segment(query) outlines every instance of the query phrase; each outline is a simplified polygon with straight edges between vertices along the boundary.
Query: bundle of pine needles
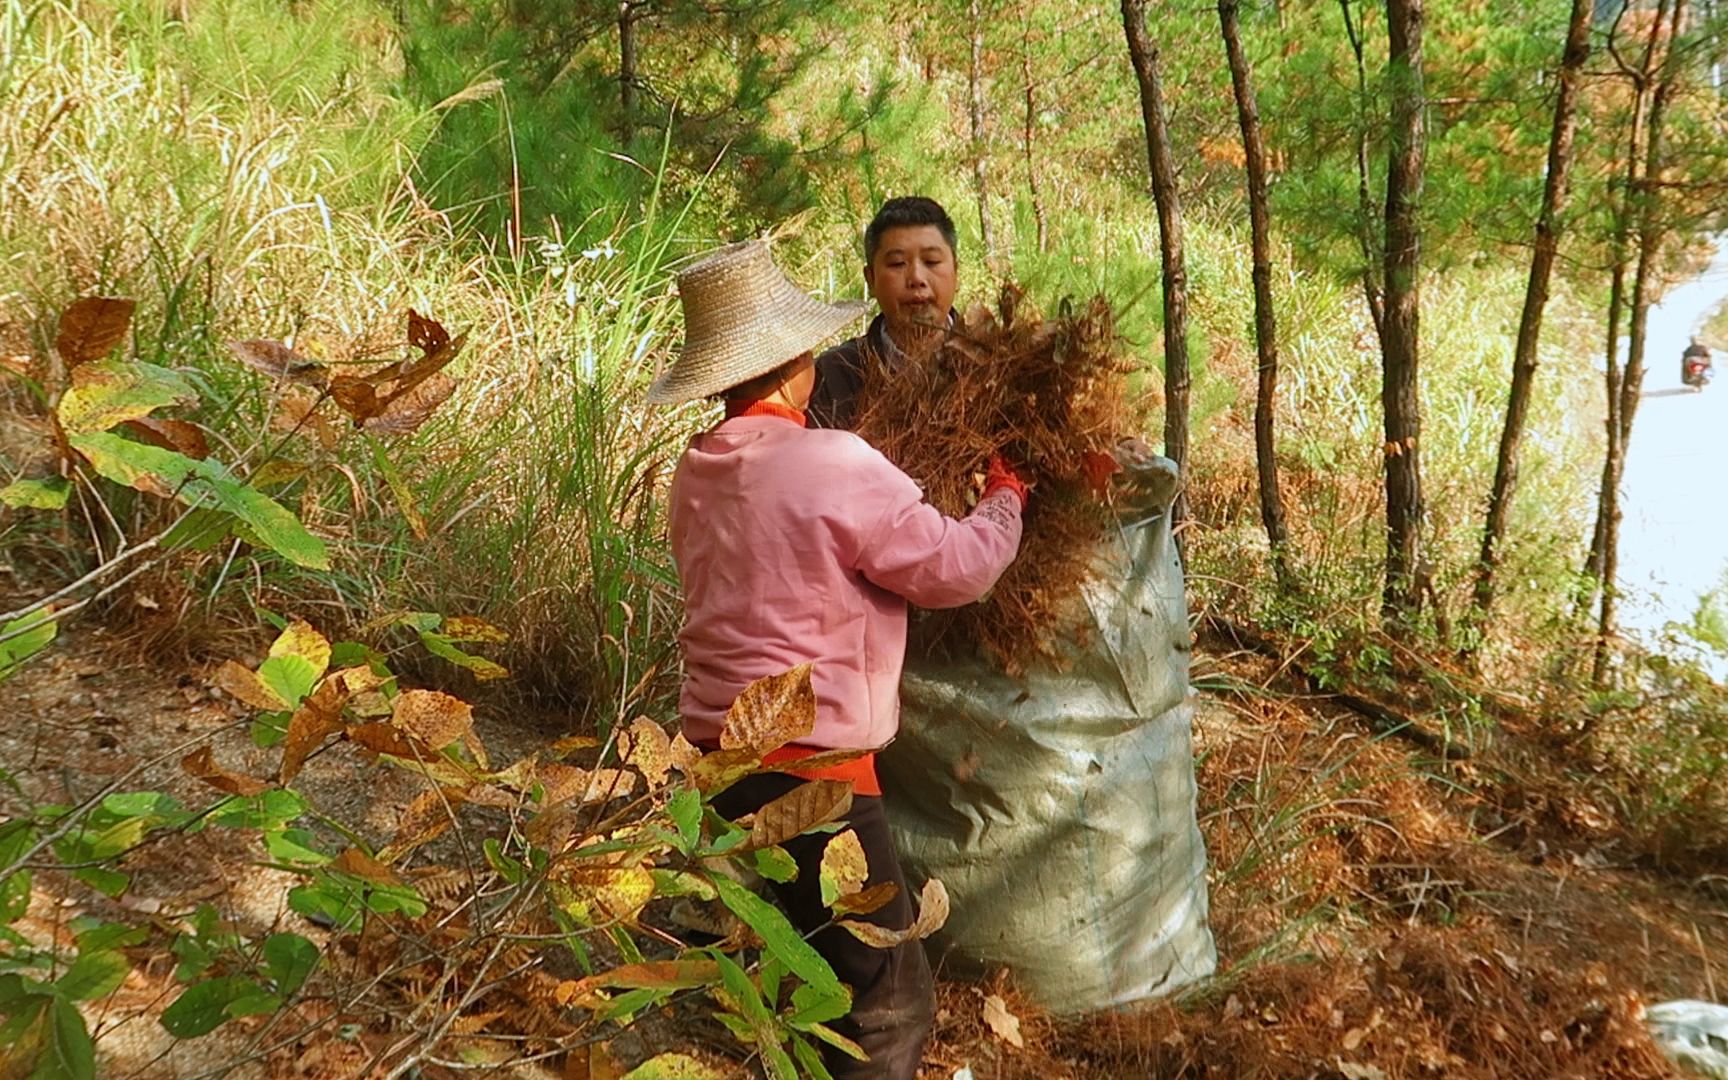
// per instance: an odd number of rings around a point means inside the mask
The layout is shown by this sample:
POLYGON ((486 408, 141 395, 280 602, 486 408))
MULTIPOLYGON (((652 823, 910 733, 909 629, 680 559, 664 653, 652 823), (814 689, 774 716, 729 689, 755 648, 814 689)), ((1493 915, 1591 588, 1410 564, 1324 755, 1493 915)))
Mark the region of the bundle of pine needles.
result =
POLYGON ((1040 658, 1055 658, 1054 642, 1070 629, 1058 624, 1088 573, 1110 515, 1110 476, 1116 469, 1112 451, 1119 439, 1144 431, 1145 409, 1129 393, 1126 364, 1108 303, 1100 296, 1079 310, 1065 301, 1056 319, 1045 320, 1026 310, 1021 291, 1011 286, 1002 291, 997 314, 977 305, 920 354, 907 357, 891 369, 880 358, 870 357, 855 430, 916 481, 934 506, 950 516, 963 516, 977 497, 977 475, 992 452, 1000 452, 1034 486, 1019 555, 984 602, 951 612, 927 614, 918 627, 923 648, 981 647, 1013 674, 1040 658))

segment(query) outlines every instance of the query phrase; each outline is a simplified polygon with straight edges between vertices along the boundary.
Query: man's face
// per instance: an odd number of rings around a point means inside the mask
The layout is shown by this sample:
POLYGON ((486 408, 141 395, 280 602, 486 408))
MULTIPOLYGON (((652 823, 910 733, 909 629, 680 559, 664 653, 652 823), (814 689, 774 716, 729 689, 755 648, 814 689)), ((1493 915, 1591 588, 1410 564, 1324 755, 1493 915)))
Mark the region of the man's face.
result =
POLYGON ((920 324, 942 325, 951 309, 957 286, 957 271, 954 253, 936 225, 894 227, 885 231, 865 272, 866 284, 891 328, 910 327, 920 324))

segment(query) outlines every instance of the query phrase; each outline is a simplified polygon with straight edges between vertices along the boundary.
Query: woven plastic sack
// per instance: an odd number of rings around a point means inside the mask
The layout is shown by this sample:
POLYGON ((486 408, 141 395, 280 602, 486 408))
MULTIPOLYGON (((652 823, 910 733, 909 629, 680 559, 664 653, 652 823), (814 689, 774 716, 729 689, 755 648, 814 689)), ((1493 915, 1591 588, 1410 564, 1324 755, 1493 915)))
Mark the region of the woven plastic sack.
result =
POLYGON ((911 878, 940 877, 953 901, 950 920, 934 944, 949 969, 975 973, 1006 966, 1022 988, 1057 1014, 1089 1011, 1161 996, 1214 972, 1216 957, 1208 921, 1204 846, 1196 823, 1188 676, 1190 644, 1181 568, 1171 536, 1168 509, 1178 485, 1174 464, 1149 454, 1127 462, 1137 475, 1139 496, 1099 547, 1094 571, 1075 602, 1056 662, 1011 679, 983 658, 909 658, 902 686, 901 734, 880 759, 895 842, 911 878))

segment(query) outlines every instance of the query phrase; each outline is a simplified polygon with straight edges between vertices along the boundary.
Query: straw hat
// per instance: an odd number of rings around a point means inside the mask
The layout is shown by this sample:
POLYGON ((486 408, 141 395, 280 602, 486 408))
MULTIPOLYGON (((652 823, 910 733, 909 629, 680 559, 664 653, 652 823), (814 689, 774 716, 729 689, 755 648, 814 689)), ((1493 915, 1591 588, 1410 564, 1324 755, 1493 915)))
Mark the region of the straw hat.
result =
POLYGON ((685 322, 685 341, 676 362, 649 389, 647 401, 654 404, 674 404, 708 396, 767 373, 827 340, 863 314, 869 306, 863 302, 823 303, 802 292, 773 262, 767 241, 751 240, 720 248, 679 274, 677 280, 685 322))

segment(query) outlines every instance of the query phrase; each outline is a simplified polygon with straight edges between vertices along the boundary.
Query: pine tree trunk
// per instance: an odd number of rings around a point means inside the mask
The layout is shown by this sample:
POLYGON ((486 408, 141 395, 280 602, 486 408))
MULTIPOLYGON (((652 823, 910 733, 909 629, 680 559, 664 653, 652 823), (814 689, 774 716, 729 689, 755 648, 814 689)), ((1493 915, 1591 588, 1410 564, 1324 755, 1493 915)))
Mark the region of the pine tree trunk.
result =
MULTIPOLYGON (((1666 230, 1661 214, 1660 185, 1666 112, 1678 76, 1677 40, 1685 16, 1686 0, 1674 0, 1666 40, 1667 55, 1663 60, 1650 111, 1642 176, 1631 192, 1637 214, 1638 256, 1631 296, 1627 357, 1619 385, 1617 453, 1611 492, 1605 491, 1604 501, 1612 500, 1602 526, 1601 600, 1591 679, 1598 688, 1607 682, 1611 642, 1617 631, 1619 589, 1617 579, 1619 526, 1623 513, 1619 504, 1619 491, 1643 379, 1649 308, 1653 298, 1651 285, 1666 230)), ((1660 34, 1661 13, 1659 9, 1656 30, 1660 34)))
POLYGON ((1588 57, 1594 0, 1574 0, 1561 62, 1543 199, 1537 222, 1526 295, 1515 347, 1512 379, 1482 543, 1474 594, 1477 622, 1486 622, 1493 604, 1496 572, 1517 486, 1521 445, 1538 359, 1538 348, 1552 271, 1559 244, 1559 217, 1565 206, 1576 124, 1575 113, 1583 66, 1588 57))
POLYGON ((1362 37, 1351 15, 1350 0, 1339 0, 1347 37, 1355 59, 1358 86, 1357 117, 1355 128, 1355 156, 1358 184, 1357 237, 1362 259, 1360 277, 1366 303, 1377 335, 1384 333, 1384 300, 1377 272, 1382 256, 1374 234, 1373 223, 1375 215, 1370 190, 1368 147, 1368 110, 1370 102, 1362 37))
POLYGON ((1387 0, 1390 95, 1389 155, 1385 205, 1384 326, 1381 334, 1387 511, 1387 554, 1383 614, 1396 620, 1416 611, 1421 600, 1420 534, 1424 511, 1420 472, 1419 337, 1420 206, 1424 181, 1425 145, 1422 56, 1423 0, 1387 0))
POLYGON ((1289 590, 1293 583, 1275 450, 1275 404, 1279 361, 1275 314, 1272 296, 1267 174, 1264 144, 1249 64, 1241 45, 1238 22, 1238 0, 1219 0, 1218 9, 1244 147, 1251 234, 1251 248, 1258 374, 1255 419, 1256 462, 1261 515, 1269 544, 1275 576, 1281 589, 1289 590))
MULTIPOLYGON (((1187 302, 1183 228, 1177 179, 1161 92, 1158 48, 1146 32, 1144 0, 1122 0, 1122 13, 1129 52, 1139 88, 1150 175, 1160 229, 1163 296, 1165 387, 1164 453, 1186 474, 1190 383, 1186 336, 1187 302)), ((1172 509, 1172 520, 1179 525, 1186 517, 1186 499, 1180 495, 1172 509)))
POLYGON ((1032 64, 1031 27, 1030 7, 1022 7, 1022 34, 1021 67, 1024 89, 1024 119, 1022 131, 1022 145, 1029 193, 1035 222, 1037 250, 1042 253, 1048 249, 1048 237, 1047 220, 1035 154, 1036 88, 1032 64))
POLYGON ((986 109, 984 90, 984 25, 979 0, 969 0, 970 27, 969 110, 973 180, 977 203, 981 237, 987 264, 994 267, 996 262, 995 234, 989 208, 986 109))
POLYGON ((623 126, 626 136, 633 134, 636 117, 636 107, 637 67, 635 25, 637 17, 633 0, 620 0, 618 8, 620 102, 623 119, 623 126))

